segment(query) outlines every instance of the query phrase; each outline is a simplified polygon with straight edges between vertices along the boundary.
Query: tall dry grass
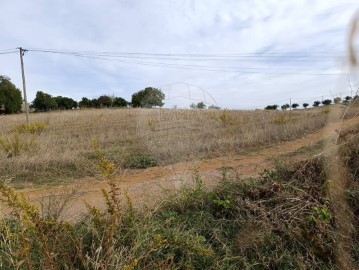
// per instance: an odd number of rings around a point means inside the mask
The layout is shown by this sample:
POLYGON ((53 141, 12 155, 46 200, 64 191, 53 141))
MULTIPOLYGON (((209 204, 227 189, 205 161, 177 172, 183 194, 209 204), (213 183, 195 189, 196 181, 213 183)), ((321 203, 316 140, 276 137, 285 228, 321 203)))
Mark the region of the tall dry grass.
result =
MULTIPOLYGON (((45 123, 45 127, 42 131, 34 134, 27 132, 19 133, 19 144, 31 143, 32 147, 22 150, 16 155, 10 157, 6 152, 0 149, 0 177, 24 180, 46 179, 46 181, 62 179, 78 178, 93 175, 95 163, 95 156, 92 149, 91 140, 95 138, 108 159, 112 160, 118 167, 140 168, 155 165, 160 165, 242 153, 251 149, 300 137, 325 125, 327 115, 320 110, 301 110, 289 112, 273 111, 205 110, 143 109, 103 109, 99 110, 64 111, 58 112, 30 114, 31 123, 45 123)), ((0 116, 0 138, 12 141, 17 128, 24 122, 24 114, 0 116)))

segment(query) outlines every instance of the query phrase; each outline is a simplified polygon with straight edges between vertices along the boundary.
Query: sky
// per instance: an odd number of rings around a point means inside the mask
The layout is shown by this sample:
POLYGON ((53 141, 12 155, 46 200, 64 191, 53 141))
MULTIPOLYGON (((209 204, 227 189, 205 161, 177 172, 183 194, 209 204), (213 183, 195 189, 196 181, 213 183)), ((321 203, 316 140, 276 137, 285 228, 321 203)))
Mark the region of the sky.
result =
POLYGON ((166 106, 186 107, 189 103, 203 101, 208 105, 214 104, 223 108, 240 109, 262 108, 268 104, 303 103, 350 94, 358 83, 359 71, 349 69, 347 57, 347 44, 349 24, 359 5, 358 0, 293 0, 289 1, 271 0, 175 0, 71 0, 54 0, 10 1, 0 0, 1 15, 0 19, 0 74, 8 76, 17 87, 22 89, 21 71, 19 53, 1 54, 21 46, 29 50, 24 56, 26 82, 29 102, 33 100, 37 91, 41 90, 54 96, 66 96, 79 100, 83 97, 94 98, 104 94, 118 96, 130 100, 132 94, 146 87, 159 87, 166 95, 166 106), (76 50, 76 55, 62 53, 76 50), (100 56, 98 52, 108 52, 100 56))

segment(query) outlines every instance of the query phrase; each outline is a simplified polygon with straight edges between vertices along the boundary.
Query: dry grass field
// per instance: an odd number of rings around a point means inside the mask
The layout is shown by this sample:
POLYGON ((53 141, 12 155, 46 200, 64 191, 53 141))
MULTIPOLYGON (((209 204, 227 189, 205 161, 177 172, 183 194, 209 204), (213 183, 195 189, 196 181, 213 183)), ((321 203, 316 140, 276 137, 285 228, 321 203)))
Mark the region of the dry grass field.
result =
POLYGON ((66 180, 88 176, 93 176, 96 169, 92 139, 96 139, 101 150, 109 160, 113 161, 118 169, 125 168, 139 169, 157 165, 166 165, 178 162, 189 162, 202 159, 237 154, 247 152, 253 149, 300 137, 324 126, 327 118, 327 113, 321 109, 315 110, 276 111, 204 110, 154 109, 100 109, 96 110, 83 110, 63 111, 47 113, 35 113, 30 115, 31 125, 29 130, 21 126, 26 118, 23 114, 4 116, 0 116, 0 178, 27 181, 49 181, 66 180))
MULTIPOLYGON (((359 265, 359 236, 357 231, 359 202, 358 190, 359 142, 357 107, 352 107, 344 117, 345 107, 332 106, 318 109, 287 111, 174 110, 160 109, 108 109, 56 112, 31 115, 32 125, 22 125, 25 115, 1 116, 0 178, 11 181, 0 181, 0 199, 11 210, 11 215, 0 215, 0 267, 7 269, 279 269, 356 269, 359 265), (237 165, 259 160, 267 162, 264 171, 249 178, 240 177, 232 167, 222 166, 215 186, 207 187, 201 169, 193 173, 192 185, 166 190, 166 196, 155 204, 137 208, 130 191, 117 183, 123 178, 112 173, 114 168, 120 176, 123 168, 136 169, 165 165, 206 159, 218 163, 223 155, 237 165), (39 180, 46 182, 75 179, 97 174, 106 181, 77 190, 74 184, 56 187, 58 193, 42 197, 39 208, 30 198, 19 196, 7 183, 17 184, 26 181, 35 182, 39 180), (315 155, 295 163, 284 160, 270 169, 267 161, 280 153, 287 154, 304 147, 315 148, 314 143, 324 144, 328 137, 338 141, 335 157, 323 152, 324 148, 314 149, 315 155), (94 190, 101 194, 101 200, 86 204, 86 212, 71 222, 63 220, 65 209, 74 208, 84 196, 94 197, 94 190), (346 172, 345 181, 332 185, 333 175, 328 167, 336 170, 339 159, 346 172), (345 202, 340 209, 337 194, 342 194, 345 202), (239 163, 233 155, 244 157, 239 163)), ((155 182, 140 186, 149 198, 161 195, 150 191, 155 182)), ((41 188, 44 193, 49 192, 49 187, 41 188)))

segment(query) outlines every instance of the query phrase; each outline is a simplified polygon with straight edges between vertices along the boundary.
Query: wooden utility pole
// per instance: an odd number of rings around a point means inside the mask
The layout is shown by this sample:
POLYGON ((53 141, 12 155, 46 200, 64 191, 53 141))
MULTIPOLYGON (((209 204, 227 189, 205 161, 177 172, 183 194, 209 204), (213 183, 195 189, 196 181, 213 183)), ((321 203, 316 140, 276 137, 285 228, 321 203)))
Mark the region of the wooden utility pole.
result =
POLYGON ((26 120, 26 124, 29 124, 29 111, 27 99, 26 88, 25 76, 24 69, 23 57, 26 50, 25 50, 21 47, 19 47, 20 54, 21 66, 22 72, 23 90, 25 104, 26 120))

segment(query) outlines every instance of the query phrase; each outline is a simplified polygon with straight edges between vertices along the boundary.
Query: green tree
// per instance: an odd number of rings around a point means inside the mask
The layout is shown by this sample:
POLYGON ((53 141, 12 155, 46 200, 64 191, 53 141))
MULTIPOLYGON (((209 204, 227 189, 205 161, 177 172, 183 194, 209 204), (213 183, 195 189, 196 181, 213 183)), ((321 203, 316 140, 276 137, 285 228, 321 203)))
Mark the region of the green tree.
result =
POLYGON ((16 88, 16 87, 11 81, 9 77, 3 76, 0 75, 0 113, 10 114, 12 113, 16 113, 21 111, 22 99, 20 90, 16 88))
POLYGON ((299 105, 298 103, 294 103, 290 106, 294 109, 295 109, 300 106, 299 105))
POLYGON ((55 100, 57 104, 57 108, 61 110, 68 110, 74 108, 76 108, 78 104, 77 103, 76 101, 71 98, 59 96, 55 97, 54 96, 54 101, 55 100))
POLYGON ((120 97, 115 97, 113 100, 113 106, 116 107, 127 107, 128 103, 126 100, 120 97))
MULTIPOLYGON (((202 101, 200 103, 199 101, 196 105, 195 103, 190 104, 190 108, 193 109, 204 109, 206 108, 206 104, 202 101)), ((218 107, 211 107, 214 105, 210 106, 211 109, 216 108, 220 108, 218 107)))
POLYGON ((283 110, 287 110, 290 106, 289 104, 285 104, 281 106, 282 111, 283 110))
POLYGON ((313 106, 314 107, 319 107, 319 106, 321 102, 319 101, 314 101, 313 106))
POLYGON ((37 111, 49 111, 57 108, 57 104, 54 98, 50 95, 41 91, 38 91, 34 100, 31 105, 31 107, 35 109, 37 111))
POLYGON ((324 100, 322 102, 323 105, 327 106, 331 104, 332 102, 332 100, 328 99, 324 100))
POLYGON ((342 102, 344 104, 349 104, 351 99, 353 98, 350 96, 346 96, 342 102))
POLYGON ((95 98, 91 100, 92 107, 95 108, 100 108, 101 106, 101 104, 98 99, 95 98))
POLYGON ((345 101, 349 102, 352 98, 351 96, 346 96, 345 99, 345 101))
POLYGON ((103 95, 98 98, 98 102, 100 107, 111 107, 112 105, 112 101, 111 97, 110 97, 106 95, 103 95))
POLYGON ((132 99, 131 102, 133 107, 141 107, 151 108, 155 106, 157 106, 161 107, 164 105, 163 101, 165 97, 164 93, 159 89, 151 87, 148 87, 143 90, 137 92, 132 95, 132 99))
POLYGON ((335 104, 339 104, 341 102, 341 98, 339 97, 335 97, 337 98, 333 98, 335 99, 333 100, 335 104))
POLYGON ((265 108, 265 110, 275 110, 280 106, 276 105, 267 105, 265 108))
POLYGON ((79 103, 79 107, 82 108, 89 108, 93 107, 93 105, 90 99, 89 99, 85 97, 83 97, 79 103))
POLYGON ((301 105, 305 108, 306 108, 310 105, 308 103, 304 103, 301 105))
POLYGON ((206 104, 202 101, 197 103, 197 108, 200 109, 205 109, 206 108, 206 104))

